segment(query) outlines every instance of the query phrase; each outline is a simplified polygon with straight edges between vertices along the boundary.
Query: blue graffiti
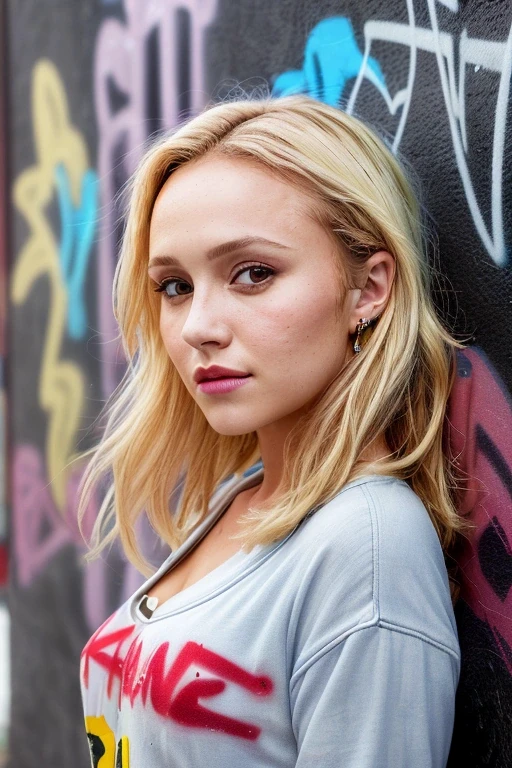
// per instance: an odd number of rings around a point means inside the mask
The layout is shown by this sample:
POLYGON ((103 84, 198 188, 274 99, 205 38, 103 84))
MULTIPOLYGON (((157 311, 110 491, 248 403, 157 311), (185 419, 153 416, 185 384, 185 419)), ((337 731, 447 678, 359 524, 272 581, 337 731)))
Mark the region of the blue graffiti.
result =
MULTIPOLYGON (((363 55, 359 49, 350 19, 345 17, 333 17, 322 20, 314 27, 309 36, 305 46, 303 66, 301 70, 290 70, 277 76, 273 85, 272 94, 277 97, 300 93, 305 93, 332 106, 339 106, 347 82, 357 77, 363 62, 363 55)), ((384 88, 385 80, 380 65, 376 59, 369 56, 365 70, 370 70, 384 88)))
POLYGON ((68 333, 71 338, 78 339, 84 337, 87 327, 87 315, 84 291, 84 283, 97 221, 97 174, 92 170, 87 170, 82 179, 80 207, 75 208, 71 194, 69 176, 64 166, 60 163, 55 170, 57 193, 61 219, 61 239, 59 255, 62 275, 66 285, 68 296, 68 333))

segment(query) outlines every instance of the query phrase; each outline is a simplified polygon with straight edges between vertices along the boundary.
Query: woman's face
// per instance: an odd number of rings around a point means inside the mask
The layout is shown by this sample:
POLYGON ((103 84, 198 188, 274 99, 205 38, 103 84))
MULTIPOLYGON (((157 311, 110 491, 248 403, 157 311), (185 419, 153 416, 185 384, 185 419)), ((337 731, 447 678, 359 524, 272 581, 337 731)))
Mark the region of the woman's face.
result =
POLYGON ((305 192, 250 160, 210 155, 182 166, 168 179, 157 198, 151 220, 149 275, 161 291, 160 331, 166 349, 183 382, 213 428, 222 435, 241 435, 272 426, 292 427, 297 418, 309 408, 350 357, 349 338, 349 310, 354 291, 347 291, 340 311, 340 280, 334 265, 335 247, 327 232, 308 213, 310 204, 305 192), (223 392, 208 392, 193 379, 197 369, 217 365, 250 374, 239 387, 223 392))

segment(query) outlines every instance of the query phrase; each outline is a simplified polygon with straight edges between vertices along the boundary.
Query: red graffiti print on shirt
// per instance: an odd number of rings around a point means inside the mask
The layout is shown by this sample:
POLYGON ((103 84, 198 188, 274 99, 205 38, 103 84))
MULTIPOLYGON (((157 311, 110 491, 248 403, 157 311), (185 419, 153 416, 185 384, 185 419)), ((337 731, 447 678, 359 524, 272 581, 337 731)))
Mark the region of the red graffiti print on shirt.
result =
MULTIPOLYGON (((123 677, 123 694, 129 695, 132 702, 140 691, 144 704, 149 694, 153 708, 159 713, 185 726, 205 728, 222 732, 245 739, 257 739, 261 729, 254 725, 215 712, 201 705, 198 699, 217 696, 226 688, 226 682, 222 679, 195 679, 184 685, 173 699, 172 695, 177 685, 192 664, 197 664, 258 696, 270 694, 273 688, 273 682, 267 676, 255 676, 234 663, 194 642, 187 642, 166 674, 165 667, 169 644, 165 643, 159 646, 144 664, 134 687, 130 690, 130 682, 133 678, 133 672, 128 668, 127 672, 128 680, 123 677)), ((140 655, 140 649, 133 654, 134 662, 140 655)))
POLYGON ((108 672, 106 696, 111 697, 114 680, 119 680, 119 707, 123 697, 129 699, 131 707, 139 696, 145 706, 149 700, 155 712, 182 725, 195 728, 203 728, 250 740, 257 739, 262 730, 258 726, 227 716, 204 707, 199 700, 216 696, 226 689, 226 680, 258 696, 267 696, 273 691, 273 682, 268 676, 254 675, 220 655, 195 642, 187 642, 177 655, 170 667, 166 672, 167 658, 170 646, 168 642, 160 644, 141 664, 142 642, 138 637, 134 637, 127 650, 123 653, 126 638, 133 633, 135 626, 129 626, 102 636, 104 625, 91 639, 84 650, 84 685, 89 686, 89 664, 92 659, 108 672), (216 680, 209 678, 191 680, 176 691, 178 684, 192 665, 198 665, 219 676, 216 680))
POLYGON ((121 675, 123 664, 123 660, 120 655, 121 648, 126 638, 130 636, 135 629, 135 625, 125 627, 105 635, 101 635, 116 614, 114 614, 103 623, 90 639, 82 652, 81 657, 84 663, 83 672, 83 680, 86 687, 89 685, 89 675, 90 661, 93 660, 98 664, 109 672, 107 684, 107 694, 110 698, 114 677, 121 679, 121 675), (105 650, 113 645, 117 646, 116 647, 113 655, 109 655, 105 650))

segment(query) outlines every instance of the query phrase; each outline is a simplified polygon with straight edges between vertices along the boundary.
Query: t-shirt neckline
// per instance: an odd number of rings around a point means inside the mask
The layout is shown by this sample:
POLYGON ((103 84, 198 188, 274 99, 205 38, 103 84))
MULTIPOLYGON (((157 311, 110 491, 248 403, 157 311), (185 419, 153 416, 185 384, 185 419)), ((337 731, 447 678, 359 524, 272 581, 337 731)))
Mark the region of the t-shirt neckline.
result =
MULTIPOLYGON (((169 555, 157 571, 144 582, 129 600, 129 608, 132 619, 141 624, 150 624, 192 608, 212 598, 242 578, 269 557, 289 539, 307 518, 324 505, 312 509, 285 537, 270 545, 256 545, 248 554, 241 549, 203 577, 160 604, 149 618, 140 611, 140 604, 149 589, 166 573, 179 563, 210 530, 237 494, 258 484, 264 473, 263 466, 250 474, 232 478, 219 488, 217 494, 212 497, 211 511, 208 515, 177 550, 169 555)), ((342 493, 350 488, 373 480, 406 482, 390 475, 372 474, 356 478, 345 485, 338 493, 342 493)))
MULTIPOLYGON (((265 548, 256 545, 249 553, 239 550, 203 577, 157 606, 150 619, 140 612, 139 605, 146 592, 164 575, 175 567, 208 533, 229 506, 237 494, 258 484, 264 473, 265 468, 261 467, 249 475, 237 476, 226 482, 212 499, 210 512, 207 516, 180 547, 170 554, 155 573, 147 581, 143 583, 130 599, 130 609, 133 618, 142 623, 151 623, 172 614, 189 608, 199 600, 201 602, 220 586, 224 587, 234 571, 238 572, 241 560, 248 566, 265 548)), ((276 544, 284 543, 284 539, 276 544)))

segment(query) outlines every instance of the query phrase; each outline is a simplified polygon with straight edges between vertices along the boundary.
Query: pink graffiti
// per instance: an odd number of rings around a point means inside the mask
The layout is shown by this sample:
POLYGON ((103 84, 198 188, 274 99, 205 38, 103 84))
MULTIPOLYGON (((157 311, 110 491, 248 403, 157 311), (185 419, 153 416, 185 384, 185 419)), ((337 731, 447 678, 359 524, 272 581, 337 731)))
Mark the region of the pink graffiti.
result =
POLYGON ((458 375, 450 398, 449 417, 449 437, 452 449, 458 456, 461 468, 468 474, 460 509, 477 527, 470 541, 464 541, 456 558, 461 568, 461 596, 480 619, 488 623, 504 660, 512 674, 510 651, 512 641, 512 406, 504 385, 481 351, 474 348, 465 350, 459 356, 458 375))
POLYGON ((0 587, 4 587, 7 585, 8 565, 8 557, 7 548, 4 544, 0 544, 0 587))
MULTIPOLYGON (((65 546, 74 546, 80 556, 87 549, 78 528, 77 515, 78 486, 80 482, 79 471, 71 473, 67 486, 67 504, 63 515, 57 510, 53 501, 49 484, 46 478, 43 459, 35 446, 23 445, 15 449, 12 464, 13 546, 18 583, 25 588, 31 585, 65 546)), ((108 603, 108 585, 112 578, 112 570, 106 558, 102 557, 83 566, 83 605, 86 621, 91 630, 101 625, 112 608, 108 603)), ((141 585, 143 578, 130 563, 124 561, 123 571, 122 600, 126 598, 141 585)), ((98 500, 94 495, 86 513, 84 532, 88 537, 98 510, 98 500)))
POLYGON ((28 586, 45 565, 65 545, 73 542, 74 538, 72 530, 56 509, 47 483, 44 478, 42 460, 37 450, 30 446, 21 446, 15 452, 12 466, 13 478, 14 546, 18 580, 22 586, 28 586))
POLYGON ((113 170, 125 180, 133 171, 143 151, 147 135, 145 108, 149 80, 157 78, 160 84, 159 100, 161 106, 162 128, 172 128, 179 122, 179 75, 177 59, 177 11, 188 11, 190 15, 190 102, 192 114, 204 107, 206 98, 204 68, 204 32, 215 17, 217 0, 125 0, 124 6, 126 22, 111 18, 104 22, 98 34, 95 52, 94 85, 95 105, 99 134, 99 170, 101 207, 97 278, 102 367, 102 386, 104 395, 109 396, 119 382, 124 369, 123 354, 117 340, 117 328, 112 312, 111 291, 115 266, 117 212, 114 201, 118 188, 113 170), (146 51, 148 37, 155 29, 158 33, 160 57, 158 72, 148 70, 146 51), (122 93, 127 102, 117 110, 112 109, 110 95, 113 88, 122 93), (119 155, 121 145, 123 158, 121 163, 119 155))

